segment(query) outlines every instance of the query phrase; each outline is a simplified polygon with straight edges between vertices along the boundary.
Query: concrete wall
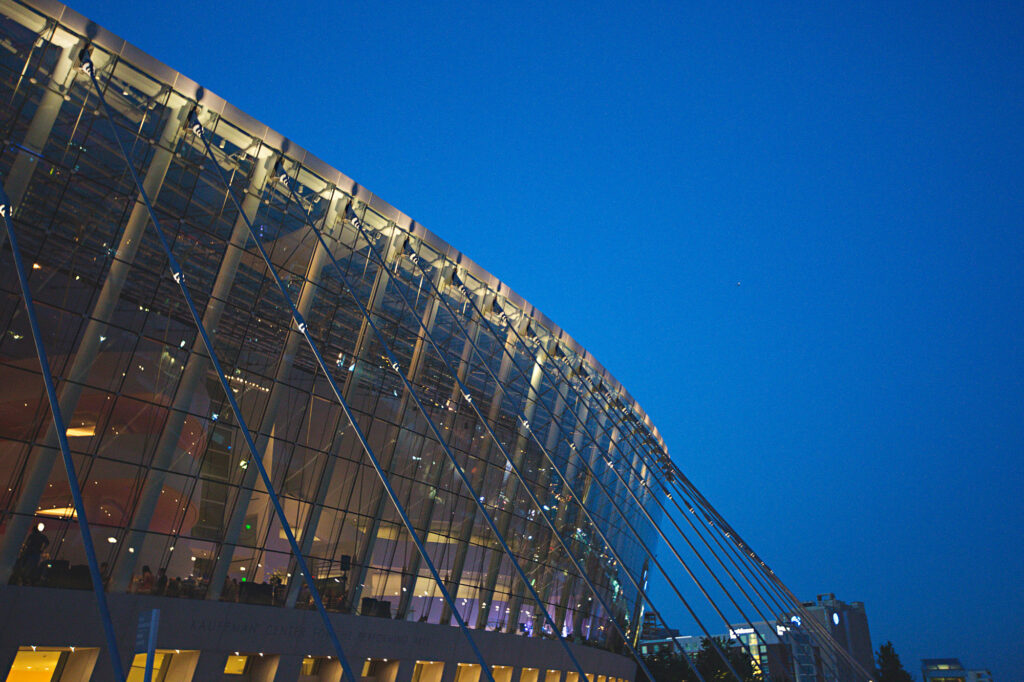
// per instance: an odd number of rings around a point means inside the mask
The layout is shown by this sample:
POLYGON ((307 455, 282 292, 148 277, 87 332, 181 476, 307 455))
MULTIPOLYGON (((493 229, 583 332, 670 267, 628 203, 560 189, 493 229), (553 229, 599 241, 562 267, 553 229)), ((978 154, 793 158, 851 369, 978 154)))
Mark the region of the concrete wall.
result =
MULTIPOLYGON (((108 597, 126 669, 131 663, 139 613, 155 608, 161 610, 156 648, 183 652, 175 656, 165 682, 258 680, 262 682, 300 682, 300 666, 304 657, 336 656, 317 612, 242 604, 111 593, 108 597), (223 675, 227 657, 237 652, 257 655, 246 676, 223 675)), ((0 680, 4 680, 19 646, 98 648, 94 668, 86 658, 76 657, 78 672, 68 682, 114 679, 93 594, 88 591, 8 586, 0 587, 0 680)), ((456 627, 333 613, 332 622, 355 674, 360 676, 365 659, 378 659, 369 678, 377 682, 411 682, 416 661, 444 662, 443 671, 436 668, 424 672, 421 682, 455 680, 456 664, 477 662, 462 632, 456 627)), ((542 680, 552 680, 547 671, 570 671, 571 661, 557 641, 493 632, 473 631, 474 638, 489 665, 509 667, 493 671, 505 682, 516 682, 523 668, 538 668, 542 680)), ((582 645, 570 645, 587 673, 634 680, 636 666, 629 658, 582 645)), ((341 666, 326 661, 317 677, 302 676, 323 682, 340 679, 341 666)))

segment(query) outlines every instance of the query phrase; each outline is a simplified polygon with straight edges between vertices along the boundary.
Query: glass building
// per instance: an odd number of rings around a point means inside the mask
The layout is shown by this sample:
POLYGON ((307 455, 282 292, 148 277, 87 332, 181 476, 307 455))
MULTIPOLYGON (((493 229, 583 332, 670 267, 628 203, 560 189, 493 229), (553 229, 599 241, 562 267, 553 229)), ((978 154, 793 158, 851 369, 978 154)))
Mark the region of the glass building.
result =
MULTIPOLYGON (((563 330, 458 251, 347 177, 195 83, 53 0, 0 1, 0 176, 8 194, 96 550, 119 632, 132 633, 140 604, 234 622, 243 604, 258 622, 312 622, 311 599, 270 498, 276 492, 328 611, 338 613, 339 630, 406 632, 424 647, 449 641, 453 616, 304 338, 229 193, 238 199, 339 388, 470 629, 532 647, 543 660, 555 635, 448 458, 452 452, 558 628, 607 681, 633 674, 610 616, 635 637, 641 608, 634 580, 643 581, 646 534, 635 502, 648 500, 650 469, 667 454, 657 430, 624 388, 563 330), (153 203, 273 485, 264 485, 178 286, 79 56, 87 45, 120 138, 153 203), (602 608, 543 517, 547 515, 613 613, 602 608), (188 121, 194 109, 212 147, 212 158, 188 121)), ((12 623, 30 622, 36 604, 93 623, 70 607, 90 608, 86 556, 5 232, 0 259, 0 584, 12 623)), ((162 680, 189 679, 193 669, 260 679, 261 660, 284 654, 277 679, 327 679, 328 647, 300 656, 290 636, 258 631, 244 648, 211 641, 214 664, 193 641, 192 660, 162 633, 162 680)), ((0 673, 11 679, 72 679, 75 642, 54 628, 48 641, 18 641, 10 628, 0 643, 0 673), (33 660, 37 672, 47 665, 65 677, 27 677, 33 660)), ((371 678, 387 663, 386 648, 352 639, 349 648, 371 678)), ((412 660, 417 680, 453 678, 452 668, 430 668, 462 653, 412 660)), ((496 660, 524 677, 554 682, 543 665, 496 660)))

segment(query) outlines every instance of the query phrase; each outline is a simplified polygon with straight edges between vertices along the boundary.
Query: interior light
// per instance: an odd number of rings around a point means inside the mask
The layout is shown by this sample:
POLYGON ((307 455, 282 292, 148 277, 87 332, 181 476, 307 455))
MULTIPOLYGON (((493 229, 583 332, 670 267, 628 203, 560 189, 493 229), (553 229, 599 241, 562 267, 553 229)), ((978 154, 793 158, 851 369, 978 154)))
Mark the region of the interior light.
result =
POLYGON ((77 511, 72 507, 59 507, 45 510, 39 510, 35 513, 38 515, 50 516, 60 518, 77 518, 77 511))

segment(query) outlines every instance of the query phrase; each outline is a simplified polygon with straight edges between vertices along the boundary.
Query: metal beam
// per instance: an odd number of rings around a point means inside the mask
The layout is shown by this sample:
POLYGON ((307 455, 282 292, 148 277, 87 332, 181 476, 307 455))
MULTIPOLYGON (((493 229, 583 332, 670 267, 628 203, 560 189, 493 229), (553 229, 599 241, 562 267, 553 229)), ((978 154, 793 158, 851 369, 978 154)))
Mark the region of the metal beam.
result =
MULTIPOLYGON (((201 337, 196 335, 176 390, 170 411, 156 448, 153 460, 135 510, 124 547, 141 547, 160 497, 167 472, 171 468, 179 440, 193 400, 207 374, 209 363, 201 337)), ((239 215, 236 219, 203 316, 203 323, 208 329, 216 330, 226 305, 230 289, 235 279, 248 235, 245 220, 239 215)), ((260 194, 268 173, 273 166, 273 157, 266 157, 256 164, 242 206, 247 215, 254 216, 260 204, 260 194)), ((139 553, 123 552, 111 577, 110 590, 123 591, 129 587, 139 553)))
MULTIPOLYGON (((150 217, 140 194, 135 202, 107 274, 86 325, 73 363, 62 385, 60 407, 62 414, 73 415, 87 378, 100 349, 101 340, 113 315, 150 217)), ((32 448, 17 504, 0 545, 0 584, 6 584, 17 559, 21 544, 32 522, 41 496, 50 477, 57 454, 57 434, 50 425, 41 443, 32 448)), ((143 187, 150 196, 156 196, 159 192, 173 157, 175 148, 189 104, 181 103, 172 108, 143 181, 143 187)))
MULTIPOLYGON (((221 547, 211 577, 206 599, 220 599, 249 509, 253 493, 258 490, 257 472, 254 467, 247 467, 234 504, 221 547)), ((273 432, 279 418, 278 409, 281 401, 289 390, 286 381, 291 371, 303 337, 296 325, 295 321, 291 319, 286 342, 278 361, 272 387, 257 434, 256 445, 265 452, 264 458, 269 459, 273 438, 273 432)), ((311 254, 306 274, 300 291, 299 310, 303 317, 307 315, 317 292, 320 278, 327 255, 318 244, 311 254)), ((244 245, 249 236, 246 220, 239 215, 244 236, 240 242, 244 245)), ((263 171, 263 182, 274 164, 276 158, 268 158, 263 171)), ((242 207, 250 223, 255 213, 249 214, 245 203, 242 207)), ((338 209, 338 202, 333 202, 331 208, 338 209)), ((257 194, 255 198, 257 208, 260 196, 257 194)), ((338 216, 333 212, 329 212, 327 216, 338 216)), ((254 195, 246 195, 246 202, 254 195)))

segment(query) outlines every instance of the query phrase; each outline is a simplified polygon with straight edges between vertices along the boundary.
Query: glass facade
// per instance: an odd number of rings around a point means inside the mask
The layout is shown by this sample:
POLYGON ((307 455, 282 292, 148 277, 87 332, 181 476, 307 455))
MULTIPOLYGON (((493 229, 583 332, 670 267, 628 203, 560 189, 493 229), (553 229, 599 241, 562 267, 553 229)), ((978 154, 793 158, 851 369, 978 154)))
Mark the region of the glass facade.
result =
MULTIPOLYGON (((617 647, 605 613, 544 522, 547 514, 620 620, 635 628, 638 594, 624 570, 640 581, 646 552, 610 500, 645 525, 632 496, 647 502, 648 467, 665 449, 643 412, 613 378, 558 328, 459 253, 315 158, 101 30, 91 53, 121 136, 154 204, 234 392, 328 609, 431 623, 450 622, 450 613, 257 251, 227 191, 239 199, 397 493, 470 627, 543 636, 547 626, 427 424, 436 424, 556 623, 565 635, 600 646, 617 647), (457 374, 543 507, 536 507, 452 376, 457 374), (231 178, 227 189, 185 119, 197 101, 217 163, 231 178), (427 411, 421 413, 354 300, 363 303, 427 411), (307 212, 328 241, 337 271, 306 222, 307 212), (299 189, 296 197, 275 176, 279 158, 299 189), (367 240, 344 215, 351 202, 368 231, 367 240), (593 523, 611 540, 622 563, 604 546, 593 523)), ((0 123, 6 143, 0 153, 0 174, 14 205, 14 222, 25 259, 107 590, 294 608, 312 607, 280 524, 163 254, 88 78, 76 66, 86 27, 68 10, 56 21, 27 5, 4 0, 0 2, 0 123)), ((88 589, 83 548, 6 237, 0 260, 0 579, 17 584, 88 589)))

